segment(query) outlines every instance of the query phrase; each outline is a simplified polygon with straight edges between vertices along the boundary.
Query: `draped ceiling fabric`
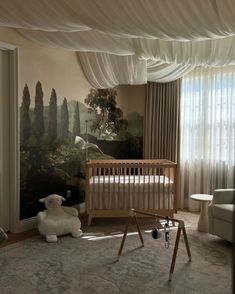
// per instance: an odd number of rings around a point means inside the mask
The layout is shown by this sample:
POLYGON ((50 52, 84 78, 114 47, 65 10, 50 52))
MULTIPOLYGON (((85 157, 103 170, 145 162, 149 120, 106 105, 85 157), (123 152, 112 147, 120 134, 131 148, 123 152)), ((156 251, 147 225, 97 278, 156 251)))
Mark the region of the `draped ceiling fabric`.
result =
POLYGON ((28 39, 50 46, 63 48, 77 52, 86 76, 94 88, 106 88, 121 84, 144 84, 148 81, 163 82, 169 82, 177 79, 197 66, 215 67, 235 64, 235 0, 229 0, 163 0, 49 0, 12 0, 8 1, 0 1, 0 26, 14 29, 28 39))
POLYGON ((95 88, 105 88, 108 84, 110 88, 120 84, 131 84, 129 85, 147 83, 147 79, 146 60, 140 60, 134 56, 118 56, 110 54, 102 53, 89 53, 79 52, 79 58, 84 72, 91 84, 95 86, 95 88))

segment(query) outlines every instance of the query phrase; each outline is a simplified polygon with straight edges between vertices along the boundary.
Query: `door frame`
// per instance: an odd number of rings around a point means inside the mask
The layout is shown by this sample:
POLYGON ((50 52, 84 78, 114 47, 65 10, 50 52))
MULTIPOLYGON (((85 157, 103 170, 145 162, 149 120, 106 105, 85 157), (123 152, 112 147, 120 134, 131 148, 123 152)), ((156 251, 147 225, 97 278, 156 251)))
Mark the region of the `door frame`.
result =
POLYGON ((23 220, 20 220, 20 128, 19 105, 19 62, 18 64, 19 49, 17 46, 7 43, 0 41, 0 49, 9 50, 10 84, 10 91, 9 95, 10 99, 9 104, 9 127, 10 131, 9 138, 9 142, 10 146, 9 151, 9 170, 10 168, 9 177, 10 175, 9 184, 9 197, 10 195, 9 204, 9 228, 10 232, 16 233, 35 228, 36 224, 36 217, 31 218, 23 220))
POLYGON ((9 230, 10 224, 10 193, 9 189, 10 185, 10 169, 9 171, 10 157, 9 151, 10 145, 10 139, 9 141, 10 133, 10 119, 9 115, 10 107, 9 109, 10 95, 10 51, 0 48, 1 58, 1 69, 0 69, 2 77, 1 78, 1 95, 1 103, 0 108, 1 106, 0 114, 1 118, 1 131, 0 129, 1 137, 1 166, 0 199, 0 215, 1 225, 4 230, 9 230))

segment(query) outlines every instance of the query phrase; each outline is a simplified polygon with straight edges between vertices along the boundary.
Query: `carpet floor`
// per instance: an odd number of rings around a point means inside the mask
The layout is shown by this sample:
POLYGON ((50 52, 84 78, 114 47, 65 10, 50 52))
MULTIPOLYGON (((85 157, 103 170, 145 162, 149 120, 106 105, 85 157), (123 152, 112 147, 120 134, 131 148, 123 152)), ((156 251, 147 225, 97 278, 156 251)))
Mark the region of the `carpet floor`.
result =
POLYGON ((156 240, 151 237, 151 231, 155 224, 155 220, 150 218, 138 219, 145 242, 145 247, 140 247, 140 241, 134 225, 131 226, 119 261, 117 261, 117 254, 119 249, 126 220, 122 219, 95 219, 90 227, 83 227, 84 235, 77 239, 70 236, 60 237, 57 243, 47 243, 40 235, 0 248, 0 263, 1 267, 0 282, 0 294, 61 294, 140 294, 166 293, 177 294, 197 294, 228 294, 232 293, 232 244, 209 234, 197 232, 196 226, 199 215, 180 211, 176 217, 185 221, 186 229, 193 261, 188 263, 188 258, 182 234, 181 235, 174 273, 171 283, 168 279, 177 229, 173 227, 170 231, 170 248, 165 248, 164 236, 156 240))

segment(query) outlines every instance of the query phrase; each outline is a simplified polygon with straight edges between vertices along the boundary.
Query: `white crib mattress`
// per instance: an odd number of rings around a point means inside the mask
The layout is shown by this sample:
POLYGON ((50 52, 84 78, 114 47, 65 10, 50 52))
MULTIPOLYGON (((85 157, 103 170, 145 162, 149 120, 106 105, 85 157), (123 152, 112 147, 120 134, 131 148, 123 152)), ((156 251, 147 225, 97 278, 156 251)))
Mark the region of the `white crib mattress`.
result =
POLYGON ((167 177, 162 175, 141 176, 137 175, 125 176, 121 175, 109 176, 94 176, 89 179, 90 187, 90 209, 128 209, 132 208, 145 209, 165 209, 172 208, 173 202, 173 181, 167 177))

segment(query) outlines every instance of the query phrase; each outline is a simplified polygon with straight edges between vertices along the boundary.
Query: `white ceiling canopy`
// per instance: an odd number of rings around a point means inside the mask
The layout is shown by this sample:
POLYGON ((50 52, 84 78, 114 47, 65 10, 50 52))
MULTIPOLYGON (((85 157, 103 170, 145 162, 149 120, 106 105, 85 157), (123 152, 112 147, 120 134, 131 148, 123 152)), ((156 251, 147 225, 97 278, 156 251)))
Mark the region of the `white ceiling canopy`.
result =
POLYGON ((196 66, 216 66, 235 65, 235 0, 116 0, 9 0, 0 2, 0 26, 13 28, 26 38, 49 46, 60 47, 77 52, 85 74, 92 85, 96 88, 105 88, 121 84, 143 84, 148 80, 162 82, 171 81, 180 77, 196 66))

